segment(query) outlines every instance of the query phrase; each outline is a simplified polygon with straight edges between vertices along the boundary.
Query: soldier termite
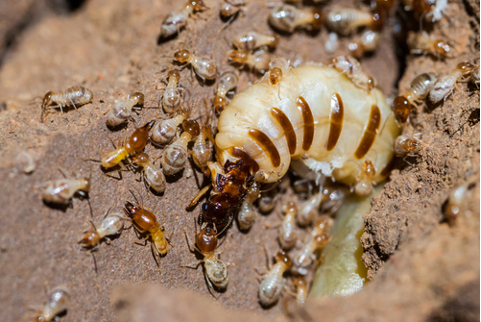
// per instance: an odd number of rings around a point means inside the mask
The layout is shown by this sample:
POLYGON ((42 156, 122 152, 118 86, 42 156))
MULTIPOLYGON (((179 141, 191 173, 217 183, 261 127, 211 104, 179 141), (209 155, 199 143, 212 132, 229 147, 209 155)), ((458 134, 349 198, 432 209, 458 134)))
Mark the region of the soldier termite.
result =
POLYGON ((328 29, 342 35, 348 35, 355 31, 361 27, 367 27, 372 30, 378 31, 382 28, 382 24, 380 14, 375 12, 373 13, 357 9, 349 8, 337 8, 339 9, 334 9, 328 12, 325 20, 325 24, 328 29))
POLYGON ((82 247, 87 248, 93 249, 97 247, 102 239, 107 238, 107 236, 117 235, 123 230, 125 218, 123 214, 118 212, 110 214, 109 215, 108 211, 99 228, 94 227, 94 230, 86 231, 83 236, 79 243, 82 247))
POLYGON ((269 64, 271 57, 266 51, 262 50, 257 51, 252 54, 245 50, 233 50, 229 52, 229 60, 230 60, 243 66, 248 66, 251 70, 259 72, 260 74, 264 74, 269 68, 269 64))
POLYGON ((183 101, 183 98, 181 92, 184 88, 178 87, 178 83, 180 79, 180 75, 179 71, 175 70, 170 70, 168 73, 168 83, 165 89, 162 100, 162 105, 165 112, 171 114, 177 112, 183 101))
POLYGON ((144 95, 139 92, 135 92, 125 100, 117 101, 114 105, 109 111, 106 122, 107 125, 113 127, 117 126, 128 120, 131 117, 134 106, 143 106, 144 102, 144 95))
POLYGON ((185 110, 181 110, 181 113, 169 119, 161 120, 157 121, 151 132, 151 140, 155 143, 163 145, 170 143, 176 136, 178 130, 178 126, 187 118, 189 113, 185 110))
POLYGON ((333 67, 343 73, 357 86, 364 89, 369 92, 378 85, 373 77, 369 76, 363 72, 360 64, 357 60, 350 56, 340 56, 332 59, 332 63, 333 67))
MULTIPOLYGON (((198 236, 196 231, 196 244, 193 244, 185 231, 189 249, 192 252, 197 251, 204 256, 203 260, 199 264, 203 263, 204 265, 206 280, 212 289, 212 284, 218 289, 222 290, 227 287, 229 280, 227 265, 218 258, 218 253, 215 252, 218 242, 216 231, 210 227, 208 226, 202 228, 198 236), (191 243, 193 246, 194 250, 191 250, 191 243)), ((183 267, 192 268, 184 264, 183 267)))
POLYGON ((61 285, 56 287, 49 296, 47 303, 36 315, 33 321, 42 322, 49 322, 55 320, 55 321, 59 320, 58 316, 67 310, 69 305, 70 300, 70 296, 69 291, 66 287, 61 285))
POLYGON ((260 186, 258 183, 254 182, 250 188, 248 189, 247 194, 243 202, 240 207, 237 217, 238 224, 241 230, 247 230, 251 228, 255 221, 257 217, 257 212, 253 204, 255 200, 259 199, 260 191, 260 186))
POLYGON ((60 108, 61 112, 63 112, 63 107, 72 106, 75 108, 78 106, 84 105, 90 103, 93 99, 93 95, 92 91, 84 87, 80 86, 73 86, 59 93, 53 92, 51 91, 45 94, 42 104, 41 122, 43 123, 44 119, 45 112, 47 108, 58 107, 60 108), (49 106, 53 103, 59 104, 56 106, 49 106))
POLYGON ((174 54, 174 60, 175 60, 182 64, 190 64, 198 76, 205 81, 206 80, 214 80, 217 74, 217 69, 216 64, 213 59, 206 57, 200 57, 193 54, 187 49, 177 50, 174 54))
POLYGON ((288 250, 295 246, 298 237, 296 229, 296 217, 298 213, 298 210, 296 206, 293 202, 288 202, 283 208, 284 217, 280 226, 279 231, 278 237, 280 245, 283 250, 288 250))
POLYGON ((422 145, 422 141, 419 139, 420 133, 418 133, 411 136, 405 135, 401 135, 397 137, 394 143, 394 151, 397 156, 413 155, 415 153, 420 150, 420 149, 422 145))
POLYGON ((240 50, 245 50, 250 52, 260 47, 266 46, 271 48, 275 48, 279 40, 278 36, 274 35, 265 35, 258 33, 254 31, 244 32, 239 34, 233 39, 233 43, 236 48, 240 50))
POLYGON ((357 41, 351 42, 348 46, 351 53, 354 57, 361 57, 366 53, 375 51, 379 43, 380 36, 379 32, 377 32, 370 30, 365 30, 361 35, 361 36, 357 41))
POLYGON ((410 49, 411 54, 425 54, 423 53, 431 54, 440 58, 446 58, 444 57, 452 58, 455 54, 453 46, 448 42, 444 40, 434 38, 434 36, 430 35, 427 32, 423 31, 418 33, 410 32, 408 36, 407 43, 410 49))
POLYGON ((163 171, 160 167, 154 165, 150 160, 149 156, 144 152, 139 153, 139 154, 132 157, 132 160, 137 166, 142 167, 143 177, 145 184, 159 194, 165 191, 166 186, 166 182, 165 177, 163 171))
POLYGON ((102 157, 101 162, 102 167, 106 169, 111 168, 117 165, 130 155, 142 152, 146 145, 148 141, 149 137, 149 131, 155 123, 155 120, 152 120, 144 125, 144 126, 134 131, 131 135, 128 141, 122 146, 102 157))
MULTIPOLYGON (((90 190, 91 184, 91 180, 90 176, 79 179, 64 179, 49 181, 46 182, 42 191, 42 197, 45 202, 50 203, 67 205, 71 202, 71 198, 77 193, 80 195, 85 196, 90 190)), ((62 175, 63 173, 66 178, 66 176, 62 171, 62 175)))
POLYGON ((177 33, 187 25, 187 21, 190 16, 195 12, 200 11, 207 9, 202 0, 189 0, 182 10, 178 11, 172 11, 164 20, 162 24, 161 31, 161 38, 167 38, 177 33))
POLYGON ((417 76, 411 83, 411 85, 406 94, 396 97, 393 102, 392 107, 395 118, 400 124, 404 124, 407 120, 412 110, 412 105, 415 101, 419 101, 425 99, 428 95, 434 86, 437 79, 436 75, 433 73, 425 73, 417 76))
POLYGON ((180 137, 180 138, 175 141, 165 148, 162 158, 162 166, 163 170, 166 175, 173 175, 179 172, 183 169, 188 158, 189 153, 187 147, 188 143, 194 138, 198 136, 200 132, 200 128, 196 120, 187 120, 183 122, 183 127, 184 131, 180 137))
POLYGON ((320 9, 316 8, 312 9, 312 10, 296 8, 296 7, 288 4, 284 4, 274 8, 270 14, 268 20, 271 25, 277 29, 282 31, 291 32, 291 33, 297 28, 301 27, 309 29, 319 29, 323 23, 322 18, 322 13, 320 9))
POLYGON ((468 62, 462 62, 457 65, 456 69, 449 74, 438 78, 433 87, 429 93, 429 100, 433 103, 437 103, 446 98, 452 93, 455 84, 461 77, 465 77, 470 76, 470 74, 474 68, 472 64, 468 62))
POLYGON ((262 306, 269 306, 277 302, 281 296, 286 284, 286 279, 287 278, 283 277, 284 273, 290 269, 292 265, 292 262, 289 256, 283 251, 279 251, 275 256, 276 262, 273 266, 265 275, 259 286, 259 293, 258 291, 259 301, 262 306))
POLYGON ((217 88, 216 95, 213 101, 213 105, 216 111, 219 113, 223 111, 227 104, 227 99, 226 97, 228 92, 233 90, 238 84, 239 73, 235 70, 231 71, 228 71, 222 74, 219 78, 217 88))

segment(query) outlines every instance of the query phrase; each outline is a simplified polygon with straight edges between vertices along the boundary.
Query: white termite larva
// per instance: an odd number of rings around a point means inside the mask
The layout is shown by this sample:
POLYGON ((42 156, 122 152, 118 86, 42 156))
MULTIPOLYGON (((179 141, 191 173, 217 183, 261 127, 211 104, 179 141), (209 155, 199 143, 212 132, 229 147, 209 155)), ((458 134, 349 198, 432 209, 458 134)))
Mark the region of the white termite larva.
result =
POLYGON ((278 301, 281 296, 286 284, 286 278, 282 276, 286 271, 290 269, 292 265, 292 262, 289 256, 283 251, 279 251, 275 256, 276 262, 271 269, 267 272, 259 286, 259 290, 258 294, 259 298, 259 302, 264 306, 268 306, 273 304, 278 301))
POLYGON ((119 234, 122 230, 124 226, 125 216, 121 213, 116 213, 108 214, 103 220, 99 228, 98 229, 85 232, 82 238, 79 242, 83 248, 93 248, 97 247, 101 240, 107 236, 111 236, 119 234))
POLYGON ((161 32, 161 38, 167 38, 174 35, 187 25, 187 20, 194 12, 198 11, 202 11, 207 9, 202 0, 189 0, 182 10, 177 11, 173 11, 166 17, 162 23, 161 32))
POLYGON ((132 114, 132 110, 136 105, 141 106, 144 104, 144 95, 139 92, 135 92, 125 100, 117 101, 114 105, 109 111, 107 117, 106 124, 111 127, 114 127, 119 125, 126 121, 130 118, 132 114))
POLYGON ((158 121, 154 126, 152 130, 151 137, 152 141, 157 144, 164 145, 169 143, 175 138, 179 125, 186 119, 187 115, 186 113, 182 113, 172 118, 158 121))
POLYGON ((339 9, 334 9, 328 12, 325 21, 326 27, 330 30, 342 35, 349 35, 360 27, 368 27, 373 30, 377 31, 381 29, 382 25, 381 20, 379 15, 374 13, 352 8, 337 8, 339 9))
POLYGON ((438 78, 434 86, 429 93, 429 100, 433 103, 437 103, 446 98, 452 93, 454 86, 460 77, 469 76, 472 71, 474 67, 471 63, 467 62, 462 62, 457 65, 456 69, 449 74, 438 78))
POLYGON ((297 241, 298 237, 296 229, 296 218, 298 211, 297 206, 292 202, 288 202, 283 208, 284 218, 279 229, 279 233, 278 237, 280 245, 283 250, 288 250, 295 246, 297 241))
POLYGON ((373 77, 369 76, 363 72, 360 63, 356 59, 351 56, 339 56, 332 59, 332 63, 333 67, 343 73, 357 86, 364 89, 369 92, 377 85, 376 81, 373 77))
POLYGON ((45 112, 53 102, 59 105, 54 107, 60 107, 62 113, 63 111, 63 107, 72 106, 75 108, 78 106, 84 105, 90 103, 93 99, 93 95, 92 91, 84 87, 80 86, 73 86, 64 91, 58 93, 50 91, 51 92, 46 93, 43 99, 42 106, 41 121, 43 124, 45 112))
POLYGON ((253 51, 253 50, 263 46, 267 46, 271 48, 275 48, 278 42, 279 37, 275 35, 265 35, 258 33, 254 31, 245 32, 241 33, 234 37, 233 44, 237 49, 242 50, 253 51))
POLYGON ((229 52, 229 60, 242 65, 243 66, 247 65, 250 69, 258 72, 263 74, 269 69, 269 65, 271 58, 267 51, 261 50, 257 51, 252 54, 245 50, 233 50, 229 52))
POLYGON ((44 308, 40 310, 33 320, 33 321, 44 322, 48 322, 52 321, 56 318, 58 318, 58 315, 67 310, 69 305, 70 300, 70 296, 69 291, 66 287, 61 285, 56 287, 49 296, 47 303, 44 308))
POLYGON ((197 56, 192 53, 186 49, 182 49, 178 50, 174 53, 174 60, 175 60, 182 64, 186 63, 191 65, 195 72, 201 79, 206 80, 214 80, 217 74, 217 69, 216 64, 214 60, 210 58, 197 56))
POLYGON ((42 197, 45 202, 50 203, 61 204, 68 205, 72 197, 77 193, 84 195, 90 191, 91 181, 89 177, 86 177, 81 179, 64 179, 49 181, 46 182, 44 187, 42 191, 42 197))
POLYGON ((141 152, 141 153, 132 157, 132 160, 137 166, 142 167, 143 177, 145 184, 159 194, 165 191, 166 186, 166 182, 164 174, 162 169, 151 162, 149 156, 145 152, 141 152))
POLYGON ((287 4, 282 4, 282 5, 275 7, 270 14, 268 20, 271 25, 277 29, 288 32, 293 32, 296 28, 301 27, 309 29, 319 29, 323 23, 322 18, 322 13, 320 9, 316 8, 312 9, 312 10, 296 8, 297 7, 287 4))
POLYGON ((328 54, 333 54, 337 49, 339 45, 339 38, 336 32, 331 32, 328 34, 328 38, 325 43, 325 49, 328 54))
POLYGON ((260 194, 260 185, 255 181, 248 190, 246 197, 241 205, 238 213, 237 218, 238 223, 241 230, 247 230, 251 228, 255 221, 257 217, 257 211, 253 205, 254 201, 258 199, 260 194))

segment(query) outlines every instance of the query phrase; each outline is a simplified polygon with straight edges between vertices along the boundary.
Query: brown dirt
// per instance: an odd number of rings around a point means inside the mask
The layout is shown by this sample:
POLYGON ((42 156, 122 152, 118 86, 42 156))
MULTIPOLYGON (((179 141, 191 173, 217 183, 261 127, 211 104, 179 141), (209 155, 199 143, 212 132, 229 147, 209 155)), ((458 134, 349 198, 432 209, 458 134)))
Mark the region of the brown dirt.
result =
MULTIPOLYGON (((93 187, 89 197, 96 225, 110 206, 120 209, 125 201, 132 199, 128 189, 141 190, 145 205, 164 214, 167 229, 174 231, 172 251, 160 260, 160 273, 148 247, 133 244, 138 240, 132 231, 126 231, 110 245, 102 244, 96 254, 98 273, 94 271, 92 256, 76 245, 82 231, 89 228, 89 207, 86 200, 74 199, 72 206, 65 209, 52 209, 42 202, 39 188, 43 182, 61 177, 58 167, 88 175, 91 164, 83 158, 98 158, 111 147, 109 138, 120 139, 133 128, 163 114, 159 109, 144 109, 135 123, 113 133, 106 128, 104 114, 114 101, 134 91, 144 92, 147 106, 156 106, 162 92, 155 89, 166 68, 172 66, 170 54, 183 46, 214 57, 221 71, 228 67, 226 52, 230 49, 226 39, 252 25, 261 32, 270 32, 266 19, 269 11, 261 1, 250 0, 247 11, 222 32, 217 0, 205 1, 211 9, 201 14, 176 39, 157 44, 162 18, 170 11, 179 7, 180 3, 116 0, 88 1, 75 12, 62 2, 5 1, 0 11, 7 19, 0 19, 0 137, 0 180, 2 210, 0 232, 0 320, 18 321, 25 316, 29 306, 44 303, 48 288, 67 283, 72 295, 72 303, 63 321, 112 321, 115 316, 124 317, 141 305, 175 320, 184 308, 190 317, 230 316, 229 320, 253 318, 224 311, 208 304, 211 300, 201 270, 189 270, 179 266, 197 261, 188 251, 183 234, 184 228, 192 236, 194 231, 193 218, 198 216, 199 208, 187 213, 185 206, 198 191, 200 172, 189 178, 184 175, 170 179, 167 191, 161 197, 146 193, 136 174, 125 172, 121 181, 104 177, 95 164, 92 168, 93 187), (56 112, 49 113, 45 124, 39 123, 39 100, 31 101, 51 90, 61 90, 73 85, 84 85, 96 95, 93 103, 63 114, 56 112), (22 173, 23 161, 16 156, 27 150, 35 159, 36 169, 30 176, 22 173), (194 306, 201 293, 205 304, 194 306), (133 283, 149 283, 144 287, 129 287, 133 283), (181 290, 169 291, 174 288, 194 291, 196 296, 181 290), (168 310, 179 305, 179 311, 168 310)), ((461 82, 443 106, 419 106, 405 132, 421 132, 424 147, 417 157, 407 159, 411 165, 401 161, 381 194, 373 200, 373 209, 365 216, 366 231, 362 238, 365 249, 364 259, 372 279, 362 292, 348 298, 327 299, 309 304, 295 316, 299 319, 326 320, 479 321, 479 89, 461 82), (471 183, 460 220, 452 228, 443 221, 442 206, 452 188, 461 183, 471 183)), ((269 216, 262 216, 246 235, 232 226, 222 247, 223 259, 233 264, 229 269, 231 282, 226 292, 219 294, 219 303, 226 308, 246 311, 272 318, 281 313, 279 305, 264 311, 258 304, 256 274, 252 267, 265 268, 265 259, 262 242, 272 251, 276 250, 275 229, 264 229, 278 222, 279 205, 269 216)), ((414 76, 429 71, 446 75, 459 61, 479 58, 479 2, 453 2, 449 12, 450 19, 444 19, 433 27, 433 33, 446 37, 455 44, 459 56, 443 61, 427 56, 407 58, 405 71, 399 85, 401 91, 405 90, 414 76)), ((381 46, 375 54, 362 60, 365 70, 376 77, 387 95, 395 93, 399 70, 405 65, 396 58, 394 39, 389 29, 383 33, 381 46)), ((323 29, 318 35, 299 32, 281 38, 276 54, 306 61, 326 61, 329 57, 322 48, 328 33, 323 29)), ((184 68, 181 81, 195 99, 212 98, 213 86, 190 80, 190 71, 184 68)), ((238 90, 245 88, 254 77, 243 72, 238 90)), ((202 103, 194 106, 193 117, 204 115, 202 103)), ((347 39, 343 39, 335 56, 346 53, 347 39)), ((160 155, 161 151, 149 145, 146 150, 154 156, 160 155)), ((138 317, 129 321, 147 321, 138 317)), ((296 198, 288 191, 287 198, 296 198)))

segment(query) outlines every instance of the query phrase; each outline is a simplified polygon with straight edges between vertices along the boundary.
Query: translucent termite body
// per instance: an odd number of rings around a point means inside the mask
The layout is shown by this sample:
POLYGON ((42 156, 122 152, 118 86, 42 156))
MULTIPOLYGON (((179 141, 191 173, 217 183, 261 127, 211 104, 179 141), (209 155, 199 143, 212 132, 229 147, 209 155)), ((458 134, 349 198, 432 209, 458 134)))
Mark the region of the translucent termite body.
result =
POLYGON ((234 37, 233 43, 236 48, 240 50, 245 50, 250 52, 260 47, 266 46, 271 48, 271 49, 276 47, 279 39, 277 35, 265 35, 258 33, 254 31, 245 32, 241 33, 234 37))
POLYGON ((179 172, 183 169, 188 158, 189 153, 187 147, 188 143, 194 138, 198 136, 200 132, 199 124, 194 120, 188 120, 183 122, 184 131, 180 137, 180 138, 175 141, 165 148, 162 159, 162 167, 165 175, 173 175, 179 172))
POLYGON ((222 4, 221 5, 220 13, 222 17, 227 18, 233 16, 238 13, 241 9, 248 1, 249 0, 223 0, 222 4))
POLYGON ((147 186, 151 188, 157 193, 159 194, 165 191, 166 186, 166 182, 165 177, 163 171, 160 167, 154 165, 150 160, 149 156, 146 153, 142 152, 132 157, 132 161, 138 166, 142 167, 143 177, 147 186))
POLYGON ((276 57, 271 60, 269 64, 269 71, 267 75, 268 80, 271 85, 277 85, 282 78, 282 76, 288 72, 290 66, 290 62, 286 59, 282 57, 276 57))
POLYGON ((85 194, 90 191, 91 180, 87 177, 80 179, 63 179, 51 181, 46 182, 44 187, 42 191, 42 197, 45 202, 59 204, 68 205, 75 193, 85 194))
POLYGON ((144 126, 134 131, 124 146, 120 147, 104 156, 101 160, 101 166, 106 169, 111 168, 117 165, 121 162, 126 158, 137 153, 142 152, 146 145, 148 141, 149 137, 149 131, 155 123, 155 120, 152 120, 144 125, 144 126))
POLYGON ((429 100, 433 103, 437 103, 446 98, 447 98, 452 91, 457 81, 462 77, 469 77, 474 67, 471 63, 467 62, 462 62, 457 65, 456 69, 449 74, 445 76, 438 78, 433 87, 429 93, 429 100))
MULTIPOLYGON (((215 141, 212 135, 211 130, 211 124, 204 124, 200 129, 200 133, 196 136, 191 152, 194 163, 202 170, 205 176, 210 176, 210 171, 207 165, 212 159, 212 148, 210 143, 214 143, 215 141)), ((195 129, 192 134, 196 134, 195 129)))
POLYGON ((304 305, 307 299, 308 293, 308 286, 304 276, 297 276, 293 278, 293 284, 295 285, 296 289, 296 301, 298 305, 304 305))
POLYGON ((278 198, 277 196, 272 194, 268 191, 266 192, 262 192, 259 198, 259 203, 258 201, 259 206, 259 210, 263 213, 267 213, 273 210, 276 205, 278 198))
POLYGON ((424 73, 413 79, 410 87, 404 95, 401 95, 395 98, 393 102, 392 107, 395 118, 400 124, 404 124, 407 120, 412 110, 412 106, 416 101, 420 101, 425 99, 433 88, 437 79, 436 75, 433 73, 424 73))
POLYGON ((257 217, 257 212, 253 204, 255 200, 259 199, 260 191, 260 185, 255 181, 248 190, 247 194, 239 210, 237 217, 238 222, 240 230, 247 230, 251 228, 255 221, 257 217))
POLYGON ((461 213, 463 204, 465 200, 468 185, 464 184, 456 187, 450 192, 446 205, 444 207, 444 213, 445 217, 450 225, 454 225, 456 223, 457 219, 461 213))
POLYGON ((187 63, 185 64, 190 64, 198 76, 202 79, 212 80, 216 78, 217 73, 217 69, 216 64, 213 59, 206 57, 200 57, 193 54, 187 49, 182 49, 174 52, 174 60, 175 60, 182 64, 187 63))
MULTIPOLYGON (((212 287, 212 284, 219 289, 223 290, 227 287, 229 280, 227 265, 219 259, 215 251, 218 245, 218 239, 215 230, 209 227, 204 227, 196 237, 196 245, 194 244, 194 249, 204 256, 203 261, 208 284, 212 287)), ((192 243, 186 232, 186 236, 188 241, 189 250, 192 243)))
POLYGON ((125 205, 126 212, 129 217, 137 230, 141 233, 148 233, 151 237, 155 249, 160 256, 162 256, 166 254, 169 248, 169 245, 163 233, 161 226, 152 212, 145 209, 137 204, 133 203, 127 201, 125 205))
POLYGON ((321 205, 325 208, 331 212, 337 211, 338 205, 345 198, 345 194, 342 188, 334 187, 324 187, 322 191, 315 194, 304 201, 299 205, 299 209, 297 217, 297 223, 301 226, 307 226, 313 223, 319 215, 321 205))
POLYGON ((349 44, 348 47, 351 53, 355 57, 361 57, 366 53, 375 51, 378 46, 379 42, 380 36, 379 32, 373 31, 368 29, 363 32, 359 40, 349 44))
POLYGON ((373 13, 357 9, 351 8, 337 8, 339 9, 334 9, 328 12, 325 20, 325 24, 328 29, 342 35, 348 35, 355 31, 361 27, 367 27, 372 30, 378 31, 382 28, 382 24, 381 19, 378 13, 373 13))
POLYGON ((401 135, 397 138, 396 139, 394 143, 394 151, 397 156, 413 155, 415 153, 420 150, 422 143, 422 141, 417 137, 419 133, 411 136, 405 135, 401 135))
POLYGON ((364 89, 369 92, 378 85, 373 77, 369 76, 363 72, 360 64, 357 60, 350 56, 340 56, 332 59, 332 63, 333 67, 346 75, 354 84, 360 88, 364 89))
POLYGON ((339 38, 336 32, 331 32, 328 34, 328 38, 326 41, 324 46, 327 53, 329 54, 333 54, 337 49, 339 45, 339 38))
POLYGON ((275 7, 270 14, 268 20, 271 25, 277 29, 282 31, 289 32, 293 32, 297 28, 315 29, 319 29, 323 23, 322 18, 322 12, 317 7, 311 10, 305 9, 301 9, 291 5, 287 4, 282 4, 282 5, 275 7))
POLYGON ((284 218, 279 229, 279 233, 278 237, 280 245, 283 250, 288 250, 295 246, 297 241, 298 237, 296 229, 296 218, 298 211, 296 205, 292 202, 288 202, 283 208, 284 218))
POLYGON ((446 41, 441 39, 437 39, 433 36, 424 31, 415 33, 411 32, 408 36, 407 42, 410 49, 411 54, 431 54, 441 58, 445 58, 446 57, 451 58, 455 56, 455 52, 453 47, 450 43, 446 41))
POLYGON ((79 242, 83 248, 95 248, 100 242, 105 237, 119 234, 122 230, 124 226, 124 222, 125 218, 122 213, 113 213, 107 215, 103 220, 99 228, 93 230, 87 231, 79 242))
POLYGON ((132 110, 136 105, 141 106, 144 104, 144 95, 139 92, 135 92, 127 100, 117 101, 114 105, 109 111, 106 122, 107 125, 113 127, 117 126, 123 123, 129 119, 132 114, 132 110))
POLYGON ((56 103, 63 113, 63 107, 73 106, 75 109, 78 106, 84 105, 90 103, 93 99, 93 95, 92 91, 84 87, 80 86, 74 86, 69 88, 64 91, 58 93, 50 91, 46 93, 43 99, 42 106, 41 121, 43 124, 45 112, 49 107, 52 103, 56 103))
POLYGON ((180 114, 172 118, 164 120, 160 120, 156 123, 151 132, 151 140, 155 143, 163 145, 170 143, 176 136, 178 130, 178 126, 187 118, 187 113, 180 113, 180 114))
POLYGON ((275 255, 276 262, 270 270, 266 274, 260 284, 258 296, 259 296, 259 301, 262 306, 268 306, 273 304, 277 302, 280 298, 285 287, 286 283, 286 278, 282 276, 286 271, 290 269, 292 265, 292 262, 289 256, 285 252, 281 251, 275 255))
POLYGON ((228 71, 222 74, 219 78, 217 88, 216 95, 213 101, 213 105, 215 109, 219 113, 223 111, 227 104, 227 100, 226 96, 228 92, 233 90, 237 86, 239 77, 238 73, 235 69, 234 71, 228 71))
POLYGON ((69 291, 65 286, 57 286, 49 296, 47 303, 43 309, 42 308, 32 321, 41 322, 49 322, 54 320, 57 321, 58 315, 67 310, 69 305, 70 300, 70 296, 69 291))
POLYGON ((163 95, 162 104, 165 112, 171 114, 177 112, 183 100, 182 96, 181 91, 178 87, 178 83, 180 79, 180 75, 179 71, 175 70, 170 70, 168 74, 168 83, 163 95))
POLYGON ((410 11, 411 10, 415 12, 417 16, 422 17, 433 22, 438 21, 442 19, 443 13, 449 6, 447 0, 403 0, 404 5, 406 10, 410 11))
POLYGON ((233 50, 229 52, 229 60, 230 60, 243 66, 247 65, 250 69, 258 72, 264 74, 269 68, 269 64, 271 57, 266 51, 260 50, 252 54, 245 50, 233 50))
POLYGON ((207 9, 202 0, 191 0, 179 11, 172 11, 164 20, 162 24, 161 31, 161 37, 166 38, 174 35, 186 26, 188 18, 195 12, 202 11, 207 9))
POLYGON ((366 160, 363 164, 362 169, 362 173, 360 177, 360 180, 355 184, 354 189, 354 190, 356 194, 361 196, 365 196, 369 195, 372 191, 374 182, 372 178, 375 176, 376 172, 373 162, 370 160, 366 160))

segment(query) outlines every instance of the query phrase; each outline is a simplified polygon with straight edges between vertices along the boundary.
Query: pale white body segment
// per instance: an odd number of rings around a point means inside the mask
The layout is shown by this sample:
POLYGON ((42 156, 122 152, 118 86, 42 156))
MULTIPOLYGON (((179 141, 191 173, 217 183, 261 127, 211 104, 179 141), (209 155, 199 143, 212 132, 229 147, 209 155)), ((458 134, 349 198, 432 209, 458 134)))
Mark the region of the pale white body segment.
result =
POLYGON ((88 193, 90 189, 90 178, 84 178, 82 179, 63 179, 52 181, 45 182, 45 186, 42 192, 42 196, 43 200, 50 203, 65 204, 69 204, 71 199, 77 191, 88 193))
POLYGON ((49 296, 47 304, 45 306, 39 313, 35 318, 34 321, 38 321, 49 322, 58 319, 58 315, 63 312, 68 308, 70 297, 69 292, 67 288, 63 286, 57 286, 54 290, 49 296))

